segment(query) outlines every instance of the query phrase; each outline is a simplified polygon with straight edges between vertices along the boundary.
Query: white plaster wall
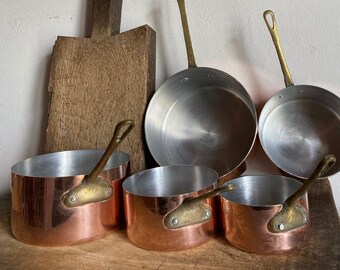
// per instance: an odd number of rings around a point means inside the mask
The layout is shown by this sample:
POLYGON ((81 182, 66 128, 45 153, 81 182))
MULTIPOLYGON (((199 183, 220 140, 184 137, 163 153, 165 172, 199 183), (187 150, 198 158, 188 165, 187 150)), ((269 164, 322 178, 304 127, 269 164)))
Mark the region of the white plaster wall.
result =
MULTIPOLYGON (((317 85, 327 89, 340 96, 340 77, 339 73, 340 61, 340 26, 339 21, 340 1, 278 0, 187 0, 187 11, 196 60, 199 66, 208 66, 223 70, 235 77, 243 84, 257 105, 261 105, 273 94, 284 87, 282 75, 272 41, 262 17, 263 10, 272 9, 275 13, 283 49, 295 83, 317 85)), ((47 96, 48 75, 52 48, 58 35, 84 37, 88 37, 91 29, 91 2, 83 0, 14 0, 2 0, 0 4, 0 164, 0 196, 8 195, 10 188, 10 167, 17 162, 42 152, 47 118, 47 96)), ((148 23, 157 33, 157 62, 156 87, 159 87, 166 78, 187 67, 184 43, 176 0, 125 0, 123 6, 121 30, 125 31, 148 23)), ((330 178, 338 209, 340 213, 340 173, 330 178)))

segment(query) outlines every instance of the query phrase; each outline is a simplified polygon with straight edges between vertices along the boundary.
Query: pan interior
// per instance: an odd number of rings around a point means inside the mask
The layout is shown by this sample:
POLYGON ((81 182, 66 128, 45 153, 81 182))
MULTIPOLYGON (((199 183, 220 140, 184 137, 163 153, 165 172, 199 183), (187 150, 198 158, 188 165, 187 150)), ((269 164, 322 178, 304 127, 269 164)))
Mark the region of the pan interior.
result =
MULTIPOLYGON (((50 177, 64 177, 81 175, 85 175, 89 174, 98 162, 104 153, 104 150, 72 150, 70 151, 62 151, 33 157, 20 162, 12 166, 11 171, 16 174, 24 176, 45 178, 50 177)), ((121 166, 129 161, 129 155, 123 152, 114 151, 103 170, 109 170, 121 166)))
POLYGON ((155 197, 166 197, 182 195, 198 192, 207 188, 213 188, 218 179, 218 175, 216 171, 202 166, 186 165, 169 165, 171 166, 160 167, 147 170, 135 174, 127 178, 123 183, 123 188, 129 193, 140 196, 155 197))
POLYGON ((150 151, 155 159, 160 165, 183 164, 192 164, 205 166, 214 169, 221 176, 234 169, 243 162, 249 153, 254 142, 257 130, 256 115, 250 98, 243 87, 233 78, 222 72, 206 68, 195 68, 191 70, 186 70, 167 80, 156 93, 149 105, 146 117, 146 138, 150 151))
POLYGON ((256 128, 252 115, 242 101, 233 94, 220 88, 208 89, 202 88, 195 92, 187 95, 177 102, 168 113, 167 117, 164 124, 165 128, 162 135, 165 152, 172 163, 194 164, 203 165, 213 168, 221 175, 222 175, 238 166, 247 154, 253 141, 253 135, 256 128))
MULTIPOLYGON (((260 137, 261 143, 265 151, 273 162, 281 169, 289 174, 304 178, 308 178, 321 159, 328 154, 333 154, 338 157, 340 154, 340 146, 339 142, 340 134, 340 105, 339 98, 335 96, 329 96, 328 99, 324 96, 328 94, 326 90, 320 90, 313 95, 313 89, 308 88, 300 93, 293 92, 293 90, 285 89, 280 99, 286 98, 285 102, 277 103, 275 107, 273 103, 268 105, 272 110, 263 112, 265 117, 260 118, 260 137)), ((340 170, 339 161, 325 176, 331 175, 340 170)), ((276 96, 274 100, 279 98, 276 96)))
POLYGON ((239 204, 251 206, 269 206, 283 204, 286 199, 291 195, 297 191, 303 184, 298 181, 288 177, 273 175, 267 175, 263 176, 245 176, 237 178, 227 182, 227 184, 233 184, 237 187, 234 190, 223 193, 221 196, 229 201, 239 204))

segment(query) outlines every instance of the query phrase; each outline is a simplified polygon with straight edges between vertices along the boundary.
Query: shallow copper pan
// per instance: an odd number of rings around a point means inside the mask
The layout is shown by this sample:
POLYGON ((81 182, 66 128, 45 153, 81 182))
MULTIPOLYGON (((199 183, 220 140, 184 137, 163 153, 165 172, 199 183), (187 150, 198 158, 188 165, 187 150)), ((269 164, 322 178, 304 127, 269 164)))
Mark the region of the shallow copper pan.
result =
MULTIPOLYGON (((188 165, 169 165, 171 166, 160 167, 144 171, 133 175, 126 179, 123 184, 124 198, 128 237, 135 245, 148 250, 169 251, 180 250, 194 247, 199 245, 208 241, 214 233, 216 228, 216 219, 211 219, 207 222, 203 224, 197 224, 186 228, 182 228, 175 231, 166 229, 163 224, 163 219, 166 214, 174 209, 187 197, 201 195, 216 187, 218 179, 218 175, 216 171, 202 166, 188 165)), ((214 202, 211 198, 204 201, 209 205, 213 207, 214 202)))

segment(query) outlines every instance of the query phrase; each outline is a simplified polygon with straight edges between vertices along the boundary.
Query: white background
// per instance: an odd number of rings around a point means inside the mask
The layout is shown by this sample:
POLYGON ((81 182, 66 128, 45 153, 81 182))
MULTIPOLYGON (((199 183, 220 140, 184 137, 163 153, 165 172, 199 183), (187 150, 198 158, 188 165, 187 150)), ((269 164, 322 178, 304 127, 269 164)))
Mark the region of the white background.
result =
MULTIPOLYGON (((298 0, 227 0, 187 0, 187 11, 194 50, 198 66, 208 66, 223 70, 235 77, 243 84, 253 99, 254 103, 259 107, 273 94, 284 87, 283 78, 271 39, 262 17, 263 10, 272 9, 275 13, 283 50, 295 83, 316 85, 329 90, 340 96, 340 25, 339 21, 340 1, 336 0, 298 0)), ((1 0, 0 5, 0 163, 0 196, 8 196, 10 191, 10 169, 13 164, 29 157, 42 153, 47 119, 47 89, 51 52, 57 36, 89 37, 91 30, 91 1, 79 0, 1 0)), ((177 4, 175 0, 124 0, 123 4, 121 32, 146 24, 150 25, 157 33, 156 89, 168 77, 187 67, 184 43, 177 4)), ((340 213, 340 173, 330 178, 338 209, 340 213)))

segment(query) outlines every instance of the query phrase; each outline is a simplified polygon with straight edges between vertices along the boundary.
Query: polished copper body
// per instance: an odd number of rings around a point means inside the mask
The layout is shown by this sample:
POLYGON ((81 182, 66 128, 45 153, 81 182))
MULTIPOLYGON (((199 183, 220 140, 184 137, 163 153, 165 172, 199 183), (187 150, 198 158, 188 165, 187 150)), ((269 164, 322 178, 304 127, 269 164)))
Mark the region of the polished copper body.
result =
MULTIPOLYGON (((198 246, 209 241, 214 234, 216 229, 216 215, 211 219, 209 221, 202 224, 198 224, 176 230, 168 230, 163 225, 163 219, 165 214, 177 207, 184 198, 177 197, 159 198, 143 197, 125 193, 125 207, 127 223, 127 231, 129 239, 136 245, 144 249, 150 250, 167 251, 173 251, 191 248, 198 246)), ((213 207, 214 200, 210 199, 205 202, 213 207)), ((194 193, 190 195, 195 195, 194 193)))
MULTIPOLYGON (((282 206, 281 205, 273 206, 246 206, 231 202, 221 197, 220 197, 222 208, 222 216, 225 238, 233 245, 239 249, 248 252, 262 254, 269 254, 282 253, 291 250, 304 247, 306 244, 309 237, 310 225, 309 221, 305 226, 293 230, 281 233, 272 233, 268 230, 267 225, 270 219, 278 213, 282 206)), ((307 196, 299 201, 308 210, 307 196)))
MULTIPOLYGON (((12 171, 11 175, 12 203, 11 228, 13 235, 19 240, 28 244, 47 246, 54 246, 69 245, 96 239, 104 236, 111 232, 116 227, 124 223, 124 216, 122 192, 122 183, 129 174, 130 168, 129 163, 129 159, 123 158, 124 162, 119 165, 114 164, 109 160, 108 164, 99 176, 110 182, 113 188, 113 196, 108 200, 103 202, 93 203, 73 208, 66 207, 62 202, 62 195, 67 191, 73 187, 80 184, 85 174, 90 173, 85 171, 78 175, 73 176, 53 177, 37 177, 21 175, 12 171)), ((64 152, 74 153, 83 151, 83 157, 90 151, 98 151, 98 161, 103 152, 100 150, 75 150, 64 152)), ((93 168, 97 161, 93 161, 93 168)), ((80 173, 83 168, 79 168, 80 173)), ((63 164, 54 164, 60 166, 63 164)), ((46 155, 54 155, 55 153, 46 155)))
MULTIPOLYGON (((248 205, 238 202, 234 202, 225 198, 225 192, 224 196, 220 194, 219 199, 221 211, 221 219, 225 238, 233 245, 239 249, 250 253, 267 254, 277 254, 300 248, 306 245, 307 241, 310 236, 310 221, 308 216, 307 223, 303 226, 289 231, 278 233, 273 233, 268 230, 268 222, 282 209, 282 204, 269 205, 248 205)), ((308 213, 308 198, 306 194, 298 200, 297 204, 303 207, 308 213)), ((239 181, 241 183, 243 177, 231 181, 239 181)), ((256 183, 256 179, 252 180, 256 183)), ((253 193, 257 193, 255 189, 253 193)))
MULTIPOLYGON (((214 189, 216 185, 218 177, 216 172, 214 183, 209 183, 203 188, 198 188, 182 195, 164 196, 156 196, 157 188, 154 184, 159 182, 160 188, 168 189, 170 190, 179 183, 174 184, 174 181, 178 180, 182 175, 176 175, 182 166, 172 165, 153 169, 146 171, 146 173, 150 172, 149 176, 156 180, 164 175, 162 171, 166 170, 169 175, 174 175, 174 177, 166 177, 165 181, 156 181, 155 182, 148 181, 147 177, 139 179, 138 175, 133 175, 130 178, 136 178, 137 182, 143 183, 146 182, 145 187, 152 189, 155 193, 154 197, 150 194, 141 196, 127 191, 125 184, 129 181, 129 177, 123 185, 125 213, 127 226, 127 233, 130 240, 136 245, 144 249, 162 251, 173 251, 186 249, 195 247, 204 243, 211 239, 216 230, 217 222, 215 212, 211 219, 205 223, 192 225, 188 227, 175 230, 170 230, 165 227, 163 223, 164 216, 169 212, 175 209, 185 198, 200 195, 214 189), (152 174, 153 170, 157 173, 152 174)), ((211 206, 214 211, 216 208, 214 199, 210 198, 204 201, 211 206)), ((183 167, 201 167, 197 166, 183 165, 183 167)), ((192 182, 198 179, 192 178, 192 182)), ((201 179, 203 181, 210 179, 201 179)))

